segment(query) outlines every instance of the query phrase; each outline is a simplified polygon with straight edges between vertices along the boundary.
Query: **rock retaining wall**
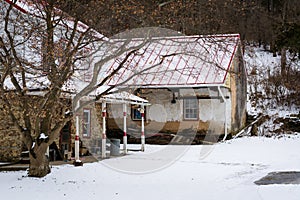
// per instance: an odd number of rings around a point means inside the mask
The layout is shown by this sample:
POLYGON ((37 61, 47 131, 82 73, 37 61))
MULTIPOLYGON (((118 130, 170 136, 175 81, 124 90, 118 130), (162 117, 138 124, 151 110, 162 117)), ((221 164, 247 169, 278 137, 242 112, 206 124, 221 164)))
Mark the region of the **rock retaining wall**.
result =
POLYGON ((21 155, 22 147, 21 135, 14 126, 10 119, 7 115, 3 115, 2 108, 0 111, 0 161, 6 161, 8 162, 13 161, 17 161, 19 160, 21 155))

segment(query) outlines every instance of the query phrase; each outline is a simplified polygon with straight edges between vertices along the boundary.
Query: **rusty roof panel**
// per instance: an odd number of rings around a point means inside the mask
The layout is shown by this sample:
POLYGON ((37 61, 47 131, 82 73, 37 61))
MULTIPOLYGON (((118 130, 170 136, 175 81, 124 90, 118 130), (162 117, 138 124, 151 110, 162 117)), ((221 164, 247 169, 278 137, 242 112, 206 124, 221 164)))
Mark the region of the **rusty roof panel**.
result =
MULTIPOLYGON (((239 35, 235 34, 230 35, 202 36, 184 36, 168 38, 155 38, 150 41, 135 53, 131 55, 117 74, 108 81, 108 85, 139 86, 176 86, 193 85, 216 84, 224 84, 225 80, 239 41, 239 35)), ((119 57, 109 66, 107 66, 107 74, 118 67, 120 63, 119 61, 124 59, 128 52, 126 52, 119 57)), ((132 47, 141 43, 141 40, 137 39, 128 43, 132 47)))

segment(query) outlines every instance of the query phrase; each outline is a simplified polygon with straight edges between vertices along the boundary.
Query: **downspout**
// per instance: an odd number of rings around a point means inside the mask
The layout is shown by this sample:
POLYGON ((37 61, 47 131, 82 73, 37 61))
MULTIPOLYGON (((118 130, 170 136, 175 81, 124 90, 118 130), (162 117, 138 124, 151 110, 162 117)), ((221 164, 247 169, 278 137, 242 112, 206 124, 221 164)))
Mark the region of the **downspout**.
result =
POLYGON ((225 97, 220 87, 221 86, 218 86, 218 90, 223 100, 224 104, 224 118, 225 122, 224 127, 224 135, 225 133, 223 140, 224 142, 226 139, 228 134, 227 129, 227 116, 226 112, 227 104, 225 97))

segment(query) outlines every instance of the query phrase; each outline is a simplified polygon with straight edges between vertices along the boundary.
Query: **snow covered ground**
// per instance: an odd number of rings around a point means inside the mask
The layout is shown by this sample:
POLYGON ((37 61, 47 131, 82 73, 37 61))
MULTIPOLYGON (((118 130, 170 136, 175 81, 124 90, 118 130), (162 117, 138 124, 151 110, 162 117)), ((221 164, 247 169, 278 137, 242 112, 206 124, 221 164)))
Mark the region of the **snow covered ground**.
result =
POLYGON ((75 167, 71 165, 53 166, 52 173, 41 179, 27 177, 27 172, 0 172, 0 189, 1 199, 20 199, 24 200, 45 199, 124 199, 128 200, 141 199, 146 200, 173 199, 231 199, 256 200, 279 199, 300 200, 300 185, 276 185, 258 186, 253 182, 274 171, 300 171, 300 134, 294 135, 285 135, 279 138, 251 137, 245 137, 231 140, 211 146, 203 146, 199 145, 187 147, 177 146, 146 145, 146 152, 131 152, 127 156, 112 158, 94 163, 85 164, 81 167, 75 167), (185 152, 179 156, 166 156, 164 149, 172 150, 181 149, 177 152, 185 152))

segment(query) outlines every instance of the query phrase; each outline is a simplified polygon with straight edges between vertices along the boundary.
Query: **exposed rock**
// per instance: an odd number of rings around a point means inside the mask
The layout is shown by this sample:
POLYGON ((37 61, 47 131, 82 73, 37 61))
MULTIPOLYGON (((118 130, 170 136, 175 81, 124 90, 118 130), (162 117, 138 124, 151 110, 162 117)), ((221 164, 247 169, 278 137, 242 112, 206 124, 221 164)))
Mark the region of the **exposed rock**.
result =
POLYGON ((290 171, 286 171, 288 172, 272 172, 270 173, 266 176, 254 182, 255 184, 260 185, 280 184, 300 184, 300 172, 290 171))

